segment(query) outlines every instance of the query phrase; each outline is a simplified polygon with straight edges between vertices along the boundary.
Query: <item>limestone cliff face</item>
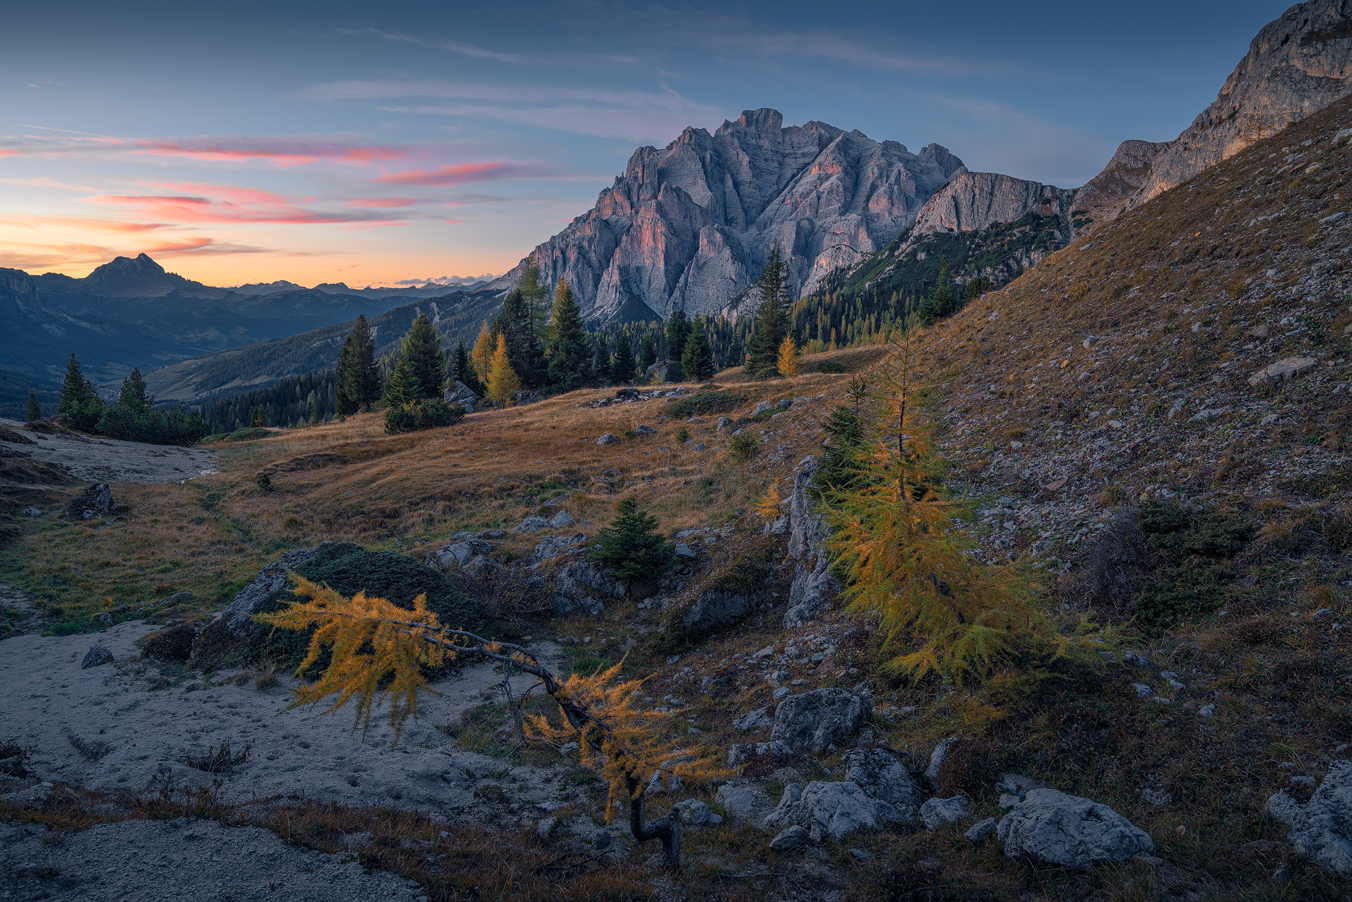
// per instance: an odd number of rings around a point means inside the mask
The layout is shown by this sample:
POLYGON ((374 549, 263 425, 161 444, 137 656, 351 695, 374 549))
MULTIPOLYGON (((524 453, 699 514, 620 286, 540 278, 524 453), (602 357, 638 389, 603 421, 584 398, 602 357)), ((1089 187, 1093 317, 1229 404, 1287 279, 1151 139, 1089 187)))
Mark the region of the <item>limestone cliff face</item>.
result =
POLYGON ((1223 85, 1216 100, 1174 141, 1161 144, 1133 141, 1125 142, 1103 173, 1087 184, 1077 205, 1093 209, 1099 222, 1113 219, 1121 210, 1140 205, 1263 139, 1352 93, 1352 0, 1310 0, 1295 6, 1263 28, 1250 44, 1250 50, 1223 85))
MULTIPOLYGON (((779 111, 762 109, 747 112, 713 132, 689 127, 667 148, 644 147, 633 153, 624 175, 599 195, 596 206, 532 253, 549 283, 566 277, 587 316, 605 320, 635 298, 665 317, 678 308, 692 315, 718 313, 755 281, 771 248, 779 248, 787 263, 791 294, 808 292, 829 272, 882 248, 913 223, 924 203, 963 167, 961 161, 939 145, 929 145, 916 155, 895 141, 877 142, 857 131, 846 132, 820 122, 785 128, 779 111)), ((519 267, 490 286, 504 290, 517 282, 519 267)))
POLYGON ((924 205, 917 218, 912 234, 918 236, 942 232, 980 231, 998 223, 1013 222, 1030 211, 1046 216, 1055 216, 1068 222, 1077 193, 1075 189, 1065 189, 995 173, 964 172, 958 174, 924 205))

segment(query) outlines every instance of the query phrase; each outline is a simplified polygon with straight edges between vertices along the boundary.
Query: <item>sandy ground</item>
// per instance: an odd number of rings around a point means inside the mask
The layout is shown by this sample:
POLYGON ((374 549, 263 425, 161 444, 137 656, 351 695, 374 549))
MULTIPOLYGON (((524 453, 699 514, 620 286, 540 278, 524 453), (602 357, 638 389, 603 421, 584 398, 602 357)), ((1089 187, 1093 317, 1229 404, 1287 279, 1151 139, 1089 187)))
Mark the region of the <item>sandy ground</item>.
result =
MULTIPOLYGON (((369 732, 354 730, 351 708, 328 715, 326 705, 291 708, 293 680, 284 676, 274 688, 256 689, 251 674, 240 684, 231 681, 232 672, 214 674, 209 681, 195 675, 170 688, 151 689, 149 681, 161 676, 159 667, 140 658, 134 641, 155 628, 132 620, 91 636, 45 637, 30 633, 0 641, 0 738, 31 749, 31 767, 43 780, 83 785, 95 789, 143 791, 171 776, 178 785, 206 785, 221 778, 226 801, 291 795, 355 805, 378 805, 420 810, 449 817, 474 805, 479 783, 510 780, 522 818, 539 817, 559 806, 558 777, 526 765, 510 767, 505 760, 459 750, 441 728, 459 721, 461 713, 487 700, 500 700, 500 676, 487 664, 477 664, 435 684, 420 697, 419 720, 408 723, 397 746, 387 720, 373 718, 369 732), (249 759, 222 778, 186 764, 219 749, 227 741, 233 753, 249 747, 249 759), (81 661, 94 643, 109 648, 116 662, 81 670, 81 661)), ((557 646, 536 649, 546 662, 558 656, 557 646)), ((513 688, 524 692, 530 680, 517 677, 513 688)))
MULTIPOLYGON (((70 435, 50 435, 22 430, 22 435, 33 439, 36 444, 28 444, 0 442, 5 450, 59 467, 79 479, 95 483, 106 482, 158 483, 181 482, 216 470, 215 457, 210 451, 70 435)), ((18 430, 23 429, 23 424, 17 421, 0 418, 0 424, 18 430)))
POLYGON ((289 845, 267 830, 253 827, 227 827, 212 821, 134 821, 103 825, 65 835, 54 844, 46 830, 38 826, 0 823, 0 900, 80 900, 84 902, 149 902, 153 900, 286 900, 290 902, 352 902, 425 899, 417 885, 385 871, 367 872, 352 856, 330 855, 289 845))

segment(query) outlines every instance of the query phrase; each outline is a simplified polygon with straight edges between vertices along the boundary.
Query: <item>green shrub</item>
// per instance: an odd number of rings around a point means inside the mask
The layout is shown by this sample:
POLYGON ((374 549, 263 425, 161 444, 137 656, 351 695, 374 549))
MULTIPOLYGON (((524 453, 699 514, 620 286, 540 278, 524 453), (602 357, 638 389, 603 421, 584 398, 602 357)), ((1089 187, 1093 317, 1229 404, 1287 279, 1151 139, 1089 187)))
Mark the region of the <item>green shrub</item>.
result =
POLYGON ((464 416, 464 409, 458 404, 451 405, 440 399, 434 398, 409 402, 387 409, 385 417, 385 433, 391 435, 451 426, 464 416))
POLYGON ((712 389, 683 398, 668 405, 667 415, 674 418, 723 413, 733 410, 745 402, 746 397, 712 389))
POLYGON ((612 570, 618 578, 626 582, 638 579, 646 580, 658 577, 674 560, 675 554, 673 546, 657 533, 657 520, 640 509, 634 498, 624 498, 616 506, 616 517, 598 532, 591 556, 592 560, 612 570))
POLYGON ((846 372, 846 367, 842 362, 836 359, 827 359, 817 364, 816 368, 817 372, 827 374, 837 374, 846 372))
POLYGON ((733 436, 730 447, 730 452, 733 459, 738 462, 745 462, 756 456, 759 450, 759 444, 753 435, 745 434, 733 436))
POLYGON ((1243 550, 1255 533, 1253 526, 1236 515, 1162 502, 1147 502, 1138 510, 1138 522, 1147 544, 1158 553, 1164 564, 1142 582, 1133 604, 1136 621, 1147 629, 1160 630, 1217 609, 1226 603, 1235 572, 1227 562, 1243 550))
POLYGON ((264 438, 272 434, 268 429, 261 427, 245 427, 231 433, 223 438, 222 441, 232 442, 249 441, 264 438))
POLYGON ((690 439, 689 430, 684 426, 680 426, 675 433, 675 440, 679 443, 685 443, 690 439))

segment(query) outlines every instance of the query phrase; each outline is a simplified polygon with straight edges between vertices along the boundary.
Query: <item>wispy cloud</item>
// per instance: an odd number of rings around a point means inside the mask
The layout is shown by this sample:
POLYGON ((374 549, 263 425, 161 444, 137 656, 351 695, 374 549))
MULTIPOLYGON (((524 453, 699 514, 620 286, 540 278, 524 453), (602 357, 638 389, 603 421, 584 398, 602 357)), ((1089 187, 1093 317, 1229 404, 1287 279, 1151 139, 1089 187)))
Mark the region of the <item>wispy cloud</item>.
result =
POLYGON ((288 135, 264 136, 189 137, 168 139, 131 139, 70 134, 57 137, 42 135, 0 137, 0 156, 46 156, 92 154, 114 154, 167 157, 214 162, 265 162, 280 167, 325 162, 364 166, 408 159, 415 155, 414 147, 368 143, 329 136, 288 135))
POLYGON ((389 41, 409 43, 444 50, 478 59, 490 59, 510 63, 519 63, 526 62, 525 58, 517 55, 500 53, 468 44, 437 39, 423 39, 404 34, 384 32, 373 28, 367 32, 389 41))
POLYGON ((519 179, 534 179, 557 178, 562 174, 557 168, 548 164, 533 162, 490 161, 484 162, 446 165, 432 170, 413 170, 380 176, 377 181, 389 184, 452 187, 489 182, 519 179))
POLYGON ((367 209, 394 209, 410 207, 421 202, 417 198, 405 197, 395 197, 391 198, 353 198, 346 201, 347 205, 367 209))
POLYGON ((727 110, 689 99, 669 88, 659 91, 604 90, 555 86, 527 86, 435 81, 405 82, 377 81, 347 81, 313 86, 301 92, 303 98, 326 101, 387 101, 405 99, 447 101, 433 105, 379 106, 389 112, 492 119, 576 133, 641 141, 670 141, 688 125, 716 125, 725 118, 727 110))
POLYGON ((371 212, 335 212, 311 209, 276 195, 242 189, 222 189, 213 197, 185 194, 96 195, 87 199, 93 203, 120 206, 135 210, 139 214, 180 224, 246 223, 265 224, 344 224, 390 220, 389 216, 371 212))

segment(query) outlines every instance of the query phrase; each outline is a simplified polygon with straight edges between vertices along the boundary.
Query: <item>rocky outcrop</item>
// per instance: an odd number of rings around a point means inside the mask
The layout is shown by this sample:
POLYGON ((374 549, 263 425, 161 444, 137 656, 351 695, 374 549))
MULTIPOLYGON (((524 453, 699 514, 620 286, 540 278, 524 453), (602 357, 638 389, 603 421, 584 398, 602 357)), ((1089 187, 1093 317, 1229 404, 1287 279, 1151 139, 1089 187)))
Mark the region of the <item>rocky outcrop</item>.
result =
POLYGON ((64 514, 67 518, 75 520, 87 520, 102 517, 112 513, 114 505, 109 484, 103 483, 88 487, 78 496, 69 503, 64 514))
MULTIPOLYGON (((759 108, 713 132, 691 127, 663 150, 645 146, 633 153, 624 175, 599 195, 596 206, 532 253, 549 283, 567 278, 586 316, 601 320, 644 305, 664 317, 680 308, 692 315, 720 312, 756 280, 770 250, 777 247, 786 259, 791 296, 810 291, 829 272, 881 249, 912 224, 923 205, 963 164, 943 147, 931 144, 916 154, 894 141, 877 142, 857 131, 845 131, 818 121, 785 128, 779 111, 759 108)), ((520 267, 491 284, 502 291, 516 284, 520 267)))
POLYGON ((1084 871, 1096 864, 1125 861, 1136 855, 1154 853, 1155 847, 1149 835, 1107 806, 1051 789, 1043 788, 1029 790, 999 822, 997 831, 1007 857, 1016 860, 1027 860, 1084 871))
POLYGON ((788 785, 778 806, 764 821, 766 830, 796 826, 803 828, 817 842, 829 836, 837 841, 861 829, 875 829, 900 819, 898 812, 886 802, 871 797, 853 782, 824 782, 814 781, 803 787, 796 783, 788 785))
POLYGON ((905 762, 896 752, 883 748, 851 749, 841 758, 845 769, 845 780, 856 784, 869 796, 889 804, 898 812, 898 820, 908 823, 915 820, 922 797, 921 791, 905 762))
POLYGON ((1336 761, 1331 764, 1327 775, 1307 803, 1301 805, 1283 791, 1269 799, 1267 810, 1274 819, 1292 826, 1287 838, 1296 853, 1313 862, 1327 872, 1346 878, 1352 878, 1352 761, 1336 761))
POLYGON ((1227 79, 1214 102, 1174 141, 1161 144, 1138 141, 1124 142, 1103 172, 1083 188, 1075 205, 1100 221, 1112 220, 1120 211, 1146 202, 1278 131, 1315 113, 1352 92, 1352 0, 1311 0, 1293 7, 1263 28, 1253 40, 1248 53, 1227 79))
POLYGON ((443 395, 443 400, 448 404, 459 404, 466 414, 474 413, 475 405, 479 400, 479 396, 461 381, 457 380, 451 388, 446 389, 443 395))
POLYGON ((999 223, 1012 222, 1030 212, 1056 217, 1068 223, 1076 195, 1075 189, 1065 189, 995 173, 980 173, 963 171, 954 176, 920 211, 912 231, 913 236, 947 232, 980 231, 999 223))
POLYGON ((785 628, 795 628, 815 619, 827 609, 832 599, 842 588, 829 571, 830 563, 825 546, 830 531, 810 492, 813 477, 819 466, 816 456, 809 456, 800 462, 795 478, 793 493, 790 502, 790 539, 787 553, 795 560, 795 576, 790 588, 789 606, 784 619, 785 628))
POLYGON ((865 723, 872 713, 871 701, 867 696, 842 689, 824 688, 785 697, 777 706, 771 741, 781 743, 792 750, 818 754, 832 745, 842 742, 865 723))
POLYGON ((553 600, 554 612, 559 615, 578 612, 594 615, 604 610, 606 600, 622 598, 625 593, 625 586, 588 561, 583 560, 570 563, 562 567, 555 576, 555 594, 553 600))
POLYGON ((201 643, 203 647, 246 637, 254 627, 253 615, 286 591, 290 572, 312 560, 319 548, 309 549, 298 549, 284 553, 273 563, 264 567, 256 579, 237 594, 220 616, 205 629, 201 643))

